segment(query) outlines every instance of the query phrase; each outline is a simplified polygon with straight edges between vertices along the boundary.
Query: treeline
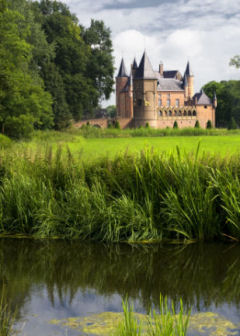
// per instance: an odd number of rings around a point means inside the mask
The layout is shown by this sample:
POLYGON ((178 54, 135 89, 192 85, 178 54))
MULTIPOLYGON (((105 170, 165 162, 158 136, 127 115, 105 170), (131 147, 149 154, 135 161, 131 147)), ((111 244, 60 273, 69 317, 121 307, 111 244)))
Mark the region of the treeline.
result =
POLYGON ((80 25, 77 18, 66 5, 58 1, 43 0, 39 1, 19 0, 0 0, 0 131, 5 134, 17 138, 29 135, 33 129, 61 129, 68 126, 72 120, 78 120, 86 114, 90 115, 97 106, 102 98, 108 99, 112 91, 114 70, 113 63, 111 33, 102 21, 92 20, 89 28, 80 25))
POLYGON ((203 87, 205 91, 209 97, 213 98, 213 93, 216 92, 218 101, 218 105, 216 111, 216 127, 230 128, 231 129, 240 127, 240 81, 234 80, 227 81, 222 81, 218 82, 212 81, 208 83, 203 87))

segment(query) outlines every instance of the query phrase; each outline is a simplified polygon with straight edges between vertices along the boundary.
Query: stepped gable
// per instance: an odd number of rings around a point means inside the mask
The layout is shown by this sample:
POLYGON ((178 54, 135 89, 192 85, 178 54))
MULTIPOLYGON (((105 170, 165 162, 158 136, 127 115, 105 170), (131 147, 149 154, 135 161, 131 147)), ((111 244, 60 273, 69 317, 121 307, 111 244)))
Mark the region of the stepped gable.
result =
POLYGON ((125 64, 123 57, 121 63, 117 77, 119 78, 120 77, 128 77, 125 65, 125 64))
POLYGON ((199 92, 201 93, 196 93, 193 98, 193 99, 197 99, 197 105, 212 105, 212 101, 211 100, 205 93, 203 89, 199 92))
POLYGON ((139 66, 136 71, 134 78, 139 79, 157 79, 156 76, 155 72, 153 70, 152 66, 148 57, 145 51, 144 53, 139 66))

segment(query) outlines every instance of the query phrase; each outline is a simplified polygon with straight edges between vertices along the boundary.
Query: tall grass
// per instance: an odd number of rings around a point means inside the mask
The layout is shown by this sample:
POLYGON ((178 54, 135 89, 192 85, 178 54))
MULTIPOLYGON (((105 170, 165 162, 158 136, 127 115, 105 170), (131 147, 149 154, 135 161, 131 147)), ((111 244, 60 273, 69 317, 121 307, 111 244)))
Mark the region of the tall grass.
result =
MULTIPOLYGON (((141 128, 127 129, 103 129, 89 126, 87 127, 83 127, 79 129, 73 128, 68 130, 67 133, 74 135, 80 135, 86 138, 115 138, 138 137, 144 137, 179 136, 192 136, 227 135, 240 134, 239 130, 216 129, 216 128, 211 129, 195 128, 181 128, 183 129, 171 128, 158 129, 139 127, 141 128)), ((41 134, 41 132, 38 133, 41 134)))
POLYGON ((2 151, 0 159, 0 233, 9 234, 26 234, 44 237, 79 238, 83 240, 120 241, 167 240, 177 239, 198 240, 214 240, 226 237, 240 240, 240 181, 240 159, 238 155, 222 158, 216 155, 211 156, 194 154, 182 155, 179 151, 177 155, 157 154, 149 150, 133 155, 126 153, 111 160, 106 157, 88 164, 80 159, 74 159, 69 151, 63 154, 60 147, 55 154, 49 147, 45 154, 36 152, 33 156, 28 152, 2 151))
POLYGON ((115 333, 118 336, 138 336, 142 335, 157 336, 186 336, 188 328, 190 314, 191 312, 190 310, 186 311, 184 310, 182 301, 180 299, 180 309, 178 314, 176 314, 175 309, 173 302, 168 303, 168 298, 160 295, 159 314, 153 309, 147 317, 147 323, 145 323, 134 316, 133 307, 129 305, 128 301, 123 302, 124 319, 119 325, 115 333))

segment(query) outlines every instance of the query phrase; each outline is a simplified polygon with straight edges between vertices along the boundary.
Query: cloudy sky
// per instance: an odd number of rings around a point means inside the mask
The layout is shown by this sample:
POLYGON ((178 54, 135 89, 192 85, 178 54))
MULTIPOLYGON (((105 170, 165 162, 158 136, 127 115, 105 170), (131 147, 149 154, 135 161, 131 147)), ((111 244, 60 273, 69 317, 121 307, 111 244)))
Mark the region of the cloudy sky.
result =
MULTIPOLYGON (((229 61, 232 56, 240 53, 240 0, 94 0, 63 0, 78 17, 80 22, 86 26, 90 24, 91 18, 104 20, 105 24, 111 28, 114 50, 116 72, 122 56, 123 56, 129 69, 134 57, 139 61, 145 48, 153 66, 157 71, 159 62, 163 61, 165 70, 177 69, 183 73, 187 62, 189 60, 195 76, 195 89, 199 90, 204 84, 211 80, 240 79, 240 71, 229 66, 229 61)), ((110 101, 103 105, 114 103, 114 95, 110 101)))

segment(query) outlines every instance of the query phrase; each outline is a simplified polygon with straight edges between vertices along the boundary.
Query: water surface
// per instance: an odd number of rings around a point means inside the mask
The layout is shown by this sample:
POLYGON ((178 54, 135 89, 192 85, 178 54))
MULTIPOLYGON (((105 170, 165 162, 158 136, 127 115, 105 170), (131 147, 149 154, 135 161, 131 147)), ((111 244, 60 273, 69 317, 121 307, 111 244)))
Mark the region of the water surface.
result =
POLYGON ((185 307, 192 307, 192 313, 205 312, 214 312, 227 319, 237 326, 234 331, 236 335, 240 335, 240 246, 225 244, 195 244, 186 246, 136 245, 126 245, 88 244, 77 241, 59 241, 16 239, 0 239, 0 290, 7 299, 13 311, 17 311, 17 328, 24 330, 19 334, 27 336, 74 335, 80 335, 77 331, 70 328, 48 323, 54 319, 59 320, 71 317, 87 316, 104 312, 122 312, 122 301, 126 296, 133 302, 137 312, 142 313, 148 312, 151 307, 158 307, 160 292, 176 302, 182 297, 185 307))

